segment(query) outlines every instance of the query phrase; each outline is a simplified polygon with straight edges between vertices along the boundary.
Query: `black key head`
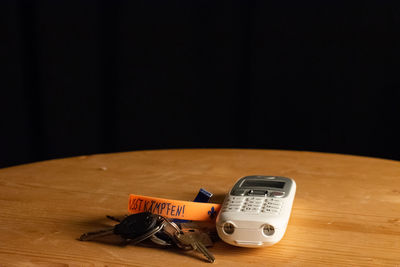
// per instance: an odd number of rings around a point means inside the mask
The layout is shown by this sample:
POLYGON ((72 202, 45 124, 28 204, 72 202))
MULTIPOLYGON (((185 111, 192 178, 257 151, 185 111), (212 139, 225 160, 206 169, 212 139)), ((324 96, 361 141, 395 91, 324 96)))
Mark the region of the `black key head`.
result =
POLYGON ((118 224, 114 228, 114 234, 119 235, 125 239, 134 239, 139 236, 140 236, 149 231, 157 226, 158 215, 155 215, 149 212, 145 212, 141 213, 133 214, 124 219, 118 224))

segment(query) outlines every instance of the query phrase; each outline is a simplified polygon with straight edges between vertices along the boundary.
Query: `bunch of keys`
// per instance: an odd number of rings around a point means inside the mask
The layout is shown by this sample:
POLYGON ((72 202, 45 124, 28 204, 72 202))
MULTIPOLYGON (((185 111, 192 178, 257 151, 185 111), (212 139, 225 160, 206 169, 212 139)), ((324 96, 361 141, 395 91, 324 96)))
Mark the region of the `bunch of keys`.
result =
POLYGON ((109 216, 107 217, 118 222, 115 226, 109 229, 85 233, 80 236, 79 240, 84 241, 91 240, 109 235, 117 235, 124 239, 124 245, 130 243, 135 245, 141 242, 149 239, 154 243, 159 245, 166 246, 175 245, 180 248, 186 250, 195 250, 203 254, 207 259, 211 263, 215 261, 215 257, 210 253, 199 237, 189 232, 183 232, 176 224, 161 216, 146 212, 129 215, 122 220, 109 216))

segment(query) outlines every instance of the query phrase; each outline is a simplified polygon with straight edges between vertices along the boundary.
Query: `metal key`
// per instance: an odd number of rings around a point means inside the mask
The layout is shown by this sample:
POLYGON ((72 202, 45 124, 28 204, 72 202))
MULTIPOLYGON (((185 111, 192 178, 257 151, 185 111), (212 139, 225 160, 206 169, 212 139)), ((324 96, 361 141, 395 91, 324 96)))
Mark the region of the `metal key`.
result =
MULTIPOLYGON (((98 231, 85 233, 80 236, 79 240, 84 241, 90 240, 105 236, 114 234, 122 237, 125 241, 125 243, 131 242, 136 244, 144 240, 153 235, 162 229, 160 223, 161 221, 160 216, 145 212, 131 215, 126 217, 112 228, 98 231)), ((116 219, 110 216, 109 216, 110 219, 116 219)))
POLYGON ((191 249, 201 252, 207 259, 208 261, 212 263, 215 261, 215 257, 209 251, 205 246, 192 235, 189 233, 177 232, 175 236, 177 242, 177 246, 181 248, 186 250, 191 249))
POLYGON ((194 236, 195 239, 199 241, 206 247, 212 247, 215 239, 213 239, 217 234, 215 231, 215 223, 212 225, 213 229, 207 225, 202 224, 200 224, 204 222, 192 222, 188 223, 181 223, 180 225, 181 231, 185 233, 189 233, 194 236))
POLYGON ((162 228, 161 232, 169 236, 174 243, 180 248, 187 250, 196 250, 202 253, 207 259, 211 263, 215 261, 215 258, 198 238, 205 238, 202 234, 207 235, 205 239, 211 247, 212 241, 206 233, 196 232, 192 232, 194 233, 188 232, 184 233, 174 222, 172 222, 165 218, 163 218, 162 228))
POLYGON ((181 230, 185 233, 183 234, 188 234, 190 235, 196 240, 201 243, 206 247, 212 247, 214 243, 213 242, 209 235, 207 233, 198 231, 192 232, 188 232, 181 230))

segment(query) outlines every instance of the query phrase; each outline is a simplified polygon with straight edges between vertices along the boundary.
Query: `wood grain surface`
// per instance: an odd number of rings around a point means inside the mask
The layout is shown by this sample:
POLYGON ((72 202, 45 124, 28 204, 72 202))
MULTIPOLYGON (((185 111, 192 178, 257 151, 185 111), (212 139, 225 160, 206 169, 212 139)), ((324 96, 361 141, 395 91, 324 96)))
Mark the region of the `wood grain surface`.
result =
POLYGON ((400 162, 380 159, 333 154, 274 150, 196 149, 192 150, 175 150, 145 151, 85 156, 48 161, 0 169, 0 266, 204 266, 208 265, 199 254, 192 252, 183 253, 178 250, 129 245, 125 247, 103 242, 82 242, 75 240, 84 232, 101 229, 111 224, 104 215, 120 216, 127 213, 128 197, 130 193, 191 201, 201 187, 215 193, 212 201, 220 203, 234 182, 242 176, 257 174, 286 176, 295 179, 298 187, 291 218, 284 238, 272 247, 254 249, 234 247, 219 240, 210 250, 216 257, 215 266, 400 266, 400 162))

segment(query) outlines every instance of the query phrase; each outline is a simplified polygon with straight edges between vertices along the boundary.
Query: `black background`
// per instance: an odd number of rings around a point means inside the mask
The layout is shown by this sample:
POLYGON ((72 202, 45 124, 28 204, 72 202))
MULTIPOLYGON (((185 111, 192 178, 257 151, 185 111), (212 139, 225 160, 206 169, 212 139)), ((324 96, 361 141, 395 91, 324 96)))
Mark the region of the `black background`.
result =
POLYGON ((400 76, 400 4, 396 1, 379 1, 359 4, 343 3, 335 1, 158 1, 23 1, 0 1, 1 78, 0 85, 0 167, 47 159, 86 154, 146 149, 211 147, 266 148, 334 152, 389 158, 400 160, 399 122, 400 76))

